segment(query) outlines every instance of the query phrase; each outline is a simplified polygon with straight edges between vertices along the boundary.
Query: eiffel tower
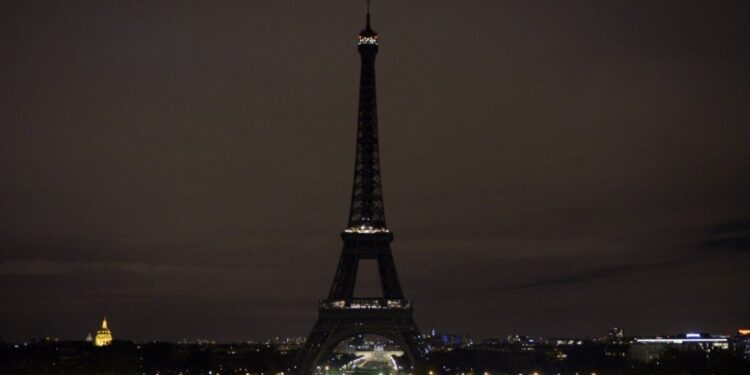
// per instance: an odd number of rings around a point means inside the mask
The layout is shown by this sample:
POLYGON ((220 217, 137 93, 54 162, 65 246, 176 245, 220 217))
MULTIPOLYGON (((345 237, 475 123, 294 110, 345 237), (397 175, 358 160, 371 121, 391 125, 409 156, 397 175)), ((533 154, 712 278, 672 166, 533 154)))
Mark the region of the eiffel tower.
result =
POLYGON ((361 69, 355 167, 350 210, 347 228, 341 234, 344 244, 336 273, 327 299, 321 300, 319 304, 319 317, 297 359, 297 374, 310 375, 319 370, 319 365, 330 358, 335 347, 344 340, 360 334, 372 334, 382 336, 392 341, 402 349, 409 364, 404 370, 411 373, 424 357, 418 341, 419 331, 414 319, 411 301, 406 299, 401 288, 390 246, 394 234, 386 227, 380 172, 378 142, 375 78, 375 58, 378 51, 378 35, 371 27, 368 5, 366 28, 359 33, 358 51, 361 57, 361 69), (361 260, 377 260, 382 296, 363 298, 354 295, 358 266, 361 260))

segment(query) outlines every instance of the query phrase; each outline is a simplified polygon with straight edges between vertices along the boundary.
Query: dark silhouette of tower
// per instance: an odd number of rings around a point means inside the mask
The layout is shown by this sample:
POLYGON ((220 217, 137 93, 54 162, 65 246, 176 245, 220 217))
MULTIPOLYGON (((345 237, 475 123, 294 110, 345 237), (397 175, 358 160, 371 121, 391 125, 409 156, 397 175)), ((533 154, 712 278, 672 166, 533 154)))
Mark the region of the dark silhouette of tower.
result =
POLYGON ((366 28, 359 33, 358 51, 361 56, 361 68, 355 168, 350 210, 347 227, 341 235, 344 242, 339 264, 327 299, 321 300, 319 306, 319 317, 305 345, 298 357, 297 372, 301 375, 309 375, 316 371, 318 364, 327 359, 338 344, 351 337, 360 334, 374 334, 386 337, 401 347, 412 367, 418 364, 423 355, 418 342, 419 331, 413 319, 412 305, 402 292, 390 246, 394 236, 386 227, 379 161, 375 77, 375 58, 378 51, 378 35, 371 27, 368 9, 366 28), (376 260, 378 267, 382 297, 360 297, 354 295, 358 267, 361 260, 376 260))

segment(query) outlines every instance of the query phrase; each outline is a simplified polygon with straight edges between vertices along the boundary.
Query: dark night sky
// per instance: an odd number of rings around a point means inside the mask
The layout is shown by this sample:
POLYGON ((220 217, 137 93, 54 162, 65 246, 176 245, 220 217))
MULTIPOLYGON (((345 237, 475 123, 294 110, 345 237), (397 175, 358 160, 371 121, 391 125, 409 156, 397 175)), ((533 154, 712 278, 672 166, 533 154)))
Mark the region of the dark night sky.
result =
MULTIPOLYGON (((376 1, 372 24, 382 37, 377 65, 382 164, 388 222, 396 237, 393 248, 405 292, 415 300, 418 324, 483 337, 522 333, 534 335, 598 335, 617 324, 632 334, 672 333, 693 330, 728 333, 750 322, 750 304, 741 302, 750 286, 750 73, 749 2, 743 1, 376 1)), ((251 1, 67 2, 2 1, 0 12, 0 338, 10 341, 47 335, 78 339, 95 330, 102 315, 108 315, 115 338, 144 339, 212 338, 230 341, 307 334, 316 317, 316 301, 327 294, 339 255, 351 189, 359 68, 355 34, 364 26, 363 1, 251 1)))

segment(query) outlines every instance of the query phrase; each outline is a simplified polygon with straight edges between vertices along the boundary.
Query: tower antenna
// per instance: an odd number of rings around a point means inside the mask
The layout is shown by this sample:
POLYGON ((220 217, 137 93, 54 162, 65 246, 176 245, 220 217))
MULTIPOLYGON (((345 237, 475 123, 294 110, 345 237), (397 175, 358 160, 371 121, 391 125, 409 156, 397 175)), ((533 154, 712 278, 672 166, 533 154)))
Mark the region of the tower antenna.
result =
POLYGON ((366 17, 366 26, 369 30, 370 26, 370 8, 371 0, 366 0, 366 6, 367 10, 366 17))

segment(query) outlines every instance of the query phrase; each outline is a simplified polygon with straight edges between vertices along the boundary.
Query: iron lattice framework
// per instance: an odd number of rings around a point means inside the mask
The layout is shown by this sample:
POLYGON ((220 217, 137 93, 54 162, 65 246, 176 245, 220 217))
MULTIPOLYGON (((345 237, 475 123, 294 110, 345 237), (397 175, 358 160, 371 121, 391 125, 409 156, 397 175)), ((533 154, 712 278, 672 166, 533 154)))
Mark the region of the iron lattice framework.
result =
POLYGON ((386 228, 379 160, 376 95, 375 74, 374 64, 376 55, 378 51, 377 34, 371 29, 368 15, 367 28, 360 33, 360 43, 358 47, 361 58, 361 65, 359 103, 355 167, 348 228, 363 230, 369 229, 373 230, 386 228), (367 43, 366 40, 374 43, 367 43))
POLYGON ((366 28, 359 33, 358 51, 361 57, 361 68, 356 153, 351 205, 347 227, 341 235, 344 245, 335 276, 327 299, 319 301, 319 317, 304 347, 299 354, 296 371, 301 375, 314 374, 320 363, 328 359, 337 345, 346 339, 359 334, 374 334, 386 337, 402 348, 411 369, 421 364, 423 354, 419 342, 419 329, 414 321, 411 301, 405 298, 401 288, 390 246, 394 236, 386 227, 379 161, 375 81, 375 58, 378 51, 378 34, 370 27, 370 16, 368 11, 366 28), (354 295, 359 261, 368 259, 377 261, 382 296, 361 298, 354 295))

